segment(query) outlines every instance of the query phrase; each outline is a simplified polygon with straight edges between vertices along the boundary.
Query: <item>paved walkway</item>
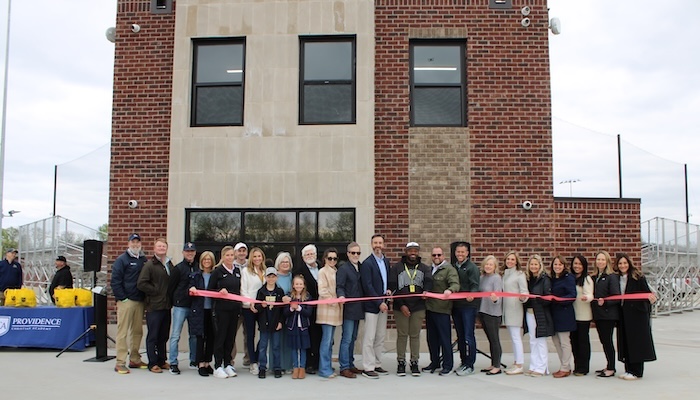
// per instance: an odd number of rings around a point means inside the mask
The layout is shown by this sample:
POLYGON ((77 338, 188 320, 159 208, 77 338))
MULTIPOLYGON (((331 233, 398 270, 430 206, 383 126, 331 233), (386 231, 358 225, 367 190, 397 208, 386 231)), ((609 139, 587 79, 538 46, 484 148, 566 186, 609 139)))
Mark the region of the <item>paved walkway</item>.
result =
MULTIPOLYGON (((505 375, 489 376, 479 373, 465 377, 424 374, 420 377, 399 377, 394 374, 396 365, 395 354, 387 353, 384 358, 384 366, 393 373, 378 380, 336 378, 330 380, 308 375, 305 380, 293 380, 288 376, 278 379, 270 377, 263 381, 250 374, 247 369, 239 368, 239 377, 227 379, 201 378, 194 370, 184 369, 182 375, 154 374, 144 370, 137 370, 128 375, 120 375, 113 372, 114 361, 96 364, 82 361, 95 355, 94 347, 82 352, 65 353, 56 359, 57 351, 35 350, 0 349, 0 374, 3 398, 10 399, 130 399, 167 400, 193 398, 253 399, 268 398, 277 400, 292 399, 415 399, 419 398, 464 399, 600 399, 623 398, 627 400, 654 399, 691 399, 700 397, 700 311, 655 318, 653 328, 658 360, 645 365, 645 377, 637 381, 624 381, 616 378, 602 379, 592 375, 554 379, 550 376, 538 378, 505 375)), ((594 352, 590 367, 595 370, 604 366, 604 356, 602 352, 594 352)), ((550 370, 558 370, 558 359, 554 352, 549 357, 550 370)), ((476 366, 477 370, 490 364, 484 356, 478 356, 476 366)), ((421 357, 421 367, 428 364, 428 356, 424 353, 421 357)), ((504 363, 512 363, 512 355, 504 354, 504 363)), ((186 355, 181 353, 181 365, 186 365, 186 355)), ((623 371, 622 363, 618 363, 618 371, 623 371)))

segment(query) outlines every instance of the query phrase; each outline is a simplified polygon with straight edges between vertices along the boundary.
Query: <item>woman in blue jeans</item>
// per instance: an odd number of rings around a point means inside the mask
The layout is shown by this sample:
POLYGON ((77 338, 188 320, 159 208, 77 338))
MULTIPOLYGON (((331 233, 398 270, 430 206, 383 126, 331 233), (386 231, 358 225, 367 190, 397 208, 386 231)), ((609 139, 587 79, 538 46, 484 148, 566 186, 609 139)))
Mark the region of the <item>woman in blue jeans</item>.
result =
MULTIPOLYGON (((323 378, 335 378, 336 376, 333 371, 332 366, 332 358, 333 340, 336 326, 342 325, 342 306, 339 302, 329 304, 318 304, 317 311, 316 322, 322 327, 322 336, 319 355, 319 376, 323 378)), ((324 267, 319 270, 318 281, 318 286, 319 300, 336 299, 336 267, 338 260, 337 250, 334 248, 329 248, 324 252, 323 257, 324 267)))

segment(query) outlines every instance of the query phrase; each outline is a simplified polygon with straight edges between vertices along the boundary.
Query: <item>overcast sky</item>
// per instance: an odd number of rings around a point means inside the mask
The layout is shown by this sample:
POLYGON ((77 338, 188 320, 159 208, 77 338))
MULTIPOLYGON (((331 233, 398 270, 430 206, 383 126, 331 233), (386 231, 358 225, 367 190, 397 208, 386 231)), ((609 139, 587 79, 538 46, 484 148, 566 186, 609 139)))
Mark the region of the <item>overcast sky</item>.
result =
MULTIPOLYGON (((697 137, 700 118, 700 27, 695 20, 700 13, 700 2, 692 0, 585 0, 549 0, 550 16, 561 19, 562 34, 550 37, 554 141, 554 196, 619 197, 616 134, 623 138, 623 197, 642 197, 642 220, 659 216, 685 220, 683 163, 689 164, 691 222, 700 223, 700 166, 697 137), (571 184, 558 184, 566 180, 580 180, 571 184)), ((3 227, 17 226, 47 218, 52 215, 54 165, 58 165, 57 214, 94 228, 108 221, 108 178, 114 45, 106 40, 103 32, 115 23, 116 0, 48 0, 16 1, 12 3, 3 211, 20 210, 13 218, 3 218, 3 227)), ((0 0, 0 48, 4 49, 7 0, 0 0)))

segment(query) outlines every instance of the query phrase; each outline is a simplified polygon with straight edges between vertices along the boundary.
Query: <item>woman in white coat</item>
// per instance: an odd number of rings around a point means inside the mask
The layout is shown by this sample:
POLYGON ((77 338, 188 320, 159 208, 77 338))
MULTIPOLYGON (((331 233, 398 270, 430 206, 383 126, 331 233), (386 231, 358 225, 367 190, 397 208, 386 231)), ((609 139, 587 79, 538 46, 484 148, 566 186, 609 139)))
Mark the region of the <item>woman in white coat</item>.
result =
POLYGON ((507 328, 513 344, 514 360, 514 364, 504 372, 509 375, 517 375, 523 373, 524 354, 522 338, 523 336, 522 332, 524 317, 523 303, 527 301, 528 287, 525 275, 520 266, 520 262, 516 251, 509 251, 505 256, 504 266, 502 267, 503 275, 503 288, 504 292, 520 294, 520 297, 503 297, 503 323, 507 328))

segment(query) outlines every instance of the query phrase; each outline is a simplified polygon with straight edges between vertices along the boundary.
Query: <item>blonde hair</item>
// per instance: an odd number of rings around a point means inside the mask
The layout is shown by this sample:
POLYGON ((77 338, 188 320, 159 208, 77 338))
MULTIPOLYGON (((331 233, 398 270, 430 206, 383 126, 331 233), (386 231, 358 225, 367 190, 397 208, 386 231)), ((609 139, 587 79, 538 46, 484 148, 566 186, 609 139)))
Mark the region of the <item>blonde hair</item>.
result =
POLYGON ((200 270, 203 270, 202 265, 202 260, 207 259, 211 259, 212 269, 216 266, 216 260, 214 255, 213 252, 209 251, 205 251, 200 255, 199 264, 200 270))
POLYGON ((223 247, 220 254, 221 254, 221 258, 217 264, 216 265, 217 267, 221 265, 223 265, 224 259, 224 255, 228 252, 230 251, 235 253, 234 248, 233 246, 228 245, 224 247, 223 247))
POLYGON ((540 255, 536 254, 533 254, 528 260, 526 274, 528 281, 532 279, 533 278, 538 278, 542 276, 543 274, 546 275, 546 270, 545 272, 543 261, 540 255), (533 274, 530 270, 529 266, 532 260, 533 260, 537 261, 539 265, 539 269, 535 276, 533 274))
POLYGON ((506 269, 508 269, 506 262, 507 258, 512 254, 515 258, 516 262, 516 266, 513 268, 517 271, 522 272, 522 268, 521 264, 520 259, 516 251, 512 250, 510 251, 509 251, 504 255, 503 262, 500 269, 500 274, 503 275, 506 269))
MULTIPOLYGON (((606 260, 606 265, 604 273, 610 275, 614 274, 616 270, 616 266, 613 266, 612 258, 608 252, 603 250, 601 250, 596 253, 595 258, 597 261, 597 257, 602 254, 606 260)), ((592 276, 597 276, 601 273, 596 263, 592 276)))
POLYGON ((290 294, 293 299, 296 299, 302 301, 306 300, 308 296, 308 292, 307 290, 305 278, 301 275, 297 275, 292 278, 292 282, 290 294), (299 298, 295 298, 296 293, 294 287, 294 281, 296 280, 300 280, 304 283, 304 287, 301 293, 300 294, 299 298))
POLYGON ((494 271, 491 273, 498 273, 498 264, 499 266, 498 259, 493 255, 489 255, 483 259, 480 266, 480 270, 481 274, 485 274, 485 270, 484 269, 486 265, 489 261, 492 261, 494 265, 494 271))
POLYGON ((265 265, 265 261, 266 257, 264 251, 257 247, 255 247, 250 250, 249 255, 247 266, 249 272, 253 274, 259 275, 264 274, 265 269, 266 269, 265 265), (261 270, 260 271, 256 271, 252 261, 253 255, 257 252, 259 252, 262 256, 261 270))

